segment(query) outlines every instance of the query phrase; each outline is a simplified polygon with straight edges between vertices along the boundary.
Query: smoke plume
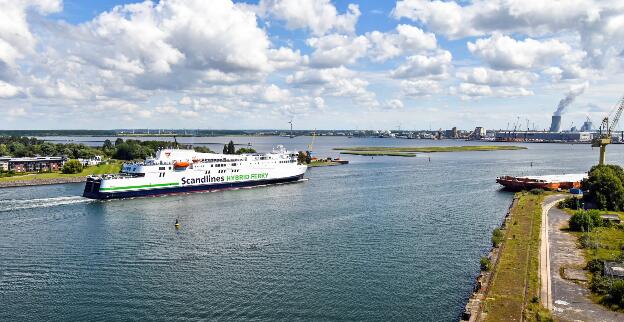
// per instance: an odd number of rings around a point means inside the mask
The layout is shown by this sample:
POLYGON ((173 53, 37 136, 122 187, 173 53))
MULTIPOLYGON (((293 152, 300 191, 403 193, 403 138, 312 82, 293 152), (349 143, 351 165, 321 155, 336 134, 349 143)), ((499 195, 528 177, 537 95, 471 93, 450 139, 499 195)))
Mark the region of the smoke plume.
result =
POLYGON ((571 89, 567 95, 562 99, 560 101, 556 110, 553 115, 556 116, 561 116, 567 106, 571 104, 576 98, 577 97, 583 93, 588 86, 588 82, 583 84, 577 87, 571 88, 571 89))

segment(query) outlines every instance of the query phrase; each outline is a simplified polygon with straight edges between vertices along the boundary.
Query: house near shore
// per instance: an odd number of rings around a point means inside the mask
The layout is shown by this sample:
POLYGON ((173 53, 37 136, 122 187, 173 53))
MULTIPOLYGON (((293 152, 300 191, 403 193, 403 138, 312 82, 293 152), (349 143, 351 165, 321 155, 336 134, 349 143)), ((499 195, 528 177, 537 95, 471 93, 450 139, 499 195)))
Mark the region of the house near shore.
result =
POLYGON ((25 157, 21 158, 5 157, 0 157, 0 171, 29 172, 41 172, 60 171, 62 167, 67 159, 63 157, 25 157))
POLYGON ((102 163, 102 156, 97 155, 92 158, 88 159, 84 159, 82 158, 76 159, 84 166, 94 166, 98 165, 102 163))

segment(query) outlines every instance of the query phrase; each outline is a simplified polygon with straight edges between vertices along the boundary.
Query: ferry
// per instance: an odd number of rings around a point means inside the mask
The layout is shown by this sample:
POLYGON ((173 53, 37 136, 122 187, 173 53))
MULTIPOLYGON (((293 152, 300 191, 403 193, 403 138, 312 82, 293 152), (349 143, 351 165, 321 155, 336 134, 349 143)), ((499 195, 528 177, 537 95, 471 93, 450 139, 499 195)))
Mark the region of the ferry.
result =
POLYGON ((120 173, 88 176, 83 193, 84 197, 95 199, 108 199, 149 196, 169 194, 210 191, 298 181, 302 179, 307 169, 306 165, 297 163, 298 152, 287 151, 283 146, 279 146, 270 153, 255 153, 235 155, 211 153, 198 153, 193 150, 181 149, 162 149, 157 152, 154 158, 149 158, 139 163, 128 163, 123 165, 120 173))

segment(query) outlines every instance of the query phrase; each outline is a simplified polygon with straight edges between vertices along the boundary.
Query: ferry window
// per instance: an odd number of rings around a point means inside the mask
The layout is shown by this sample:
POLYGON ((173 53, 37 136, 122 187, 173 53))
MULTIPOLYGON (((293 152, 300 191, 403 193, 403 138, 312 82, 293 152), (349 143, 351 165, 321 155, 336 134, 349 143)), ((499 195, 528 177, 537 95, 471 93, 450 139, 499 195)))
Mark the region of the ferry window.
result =
POLYGON ((169 167, 169 170, 171 170, 171 167, 169 167))
POLYGON ((159 170, 164 170, 167 168, 165 167, 159 167, 159 170))
POLYGON ((232 166, 236 166, 236 163, 232 163, 232 166))

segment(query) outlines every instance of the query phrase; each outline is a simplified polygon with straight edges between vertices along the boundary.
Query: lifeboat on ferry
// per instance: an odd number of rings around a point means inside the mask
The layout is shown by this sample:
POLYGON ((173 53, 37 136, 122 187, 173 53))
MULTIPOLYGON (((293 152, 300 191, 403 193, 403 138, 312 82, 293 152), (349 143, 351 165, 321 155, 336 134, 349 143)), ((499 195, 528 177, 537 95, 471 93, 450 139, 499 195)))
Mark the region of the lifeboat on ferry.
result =
POLYGON ((174 163, 174 168, 177 169, 182 169, 187 168, 190 164, 189 162, 183 161, 178 161, 174 163))

